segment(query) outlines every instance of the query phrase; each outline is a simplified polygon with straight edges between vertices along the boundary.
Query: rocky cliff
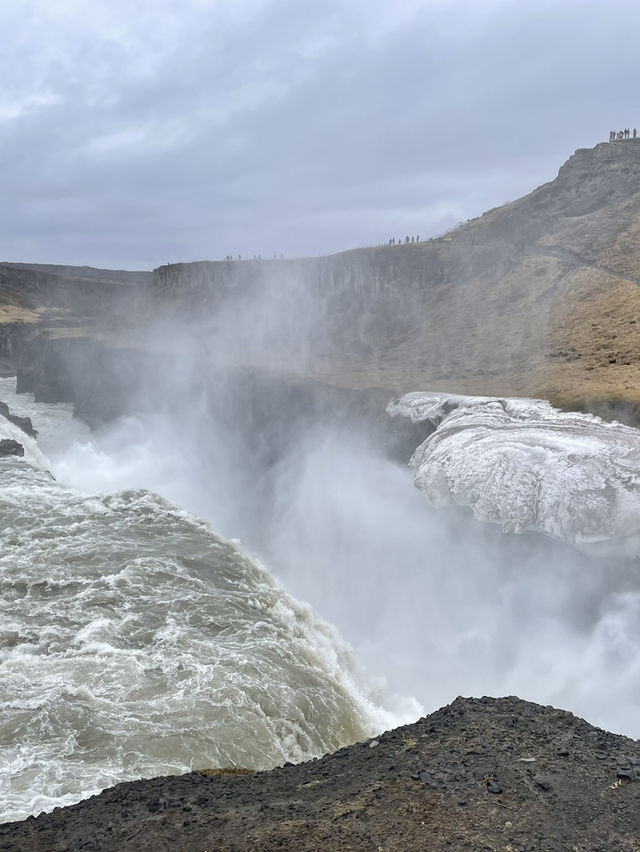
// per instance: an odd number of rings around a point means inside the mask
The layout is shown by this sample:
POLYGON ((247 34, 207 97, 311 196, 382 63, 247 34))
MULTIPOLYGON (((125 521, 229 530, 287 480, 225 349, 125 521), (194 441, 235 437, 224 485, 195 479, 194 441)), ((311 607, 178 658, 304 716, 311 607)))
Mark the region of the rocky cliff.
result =
POLYGON ((640 401, 640 140, 627 140, 579 150, 560 168, 557 178, 523 198, 489 212, 442 237, 417 243, 361 249, 323 258, 205 262, 160 267, 152 274, 19 264, 0 264, 0 369, 17 368, 22 386, 48 398, 78 398, 77 370, 65 370, 71 351, 81 351, 81 361, 107 365, 115 378, 121 373, 119 352, 132 364, 142 350, 164 353, 168 359, 187 348, 204 372, 243 368, 304 377, 347 388, 377 388, 391 395, 425 388, 472 394, 540 396, 563 408, 583 408, 635 418, 640 401))
POLYGON ((120 414, 123 407, 116 401, 128 391, 123 381, 114 382, 114 375, 125 378, 127 387, 135 370, 134 357, 127 357, 132 326, 143 314, 147 288, 151 281, 151 273, 124 272, 81 267, 1 263, 0 268, 0 375, 18 375, 18 391, 31 391, 42 401, 76 401, 84 409, 92 420, 120 414))
MULTIPOLYGON (((231 261, 164 266, 154 272, 154 297, 199 316, 248 299, 253 302, 274 291, 281 296, 280 311, 310 309, 315 323, 304 330, 311 344, 304 370, 348 386, 376 386, 398 391, 429 387, 465 393, 542 396, 564 407, 590 407, 602 411, 621 402, 636 406, 640 401, 640 288, 640 141, 628 140, 578 150, 559 170, 557 178, 521 199, 470 221, 443 237, 418 243, 357 250, 324 258, 283 261, 231 261)), ((283 345, 279 368, 292 368, 283 345)))

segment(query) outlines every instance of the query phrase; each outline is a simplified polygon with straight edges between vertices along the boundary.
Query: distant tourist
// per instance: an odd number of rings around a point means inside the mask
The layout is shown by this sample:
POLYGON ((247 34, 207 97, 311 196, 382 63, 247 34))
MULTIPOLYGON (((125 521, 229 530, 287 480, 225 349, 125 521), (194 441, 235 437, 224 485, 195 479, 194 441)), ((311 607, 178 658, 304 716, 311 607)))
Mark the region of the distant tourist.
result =
POLYGON ((635 139, 637 138, 637 128, 633 128, 633 132, 628 128, 624 128, 626 129, 615 131, 617 130, 610 130, 609 139, 610 142, 623 140, 632 138, 635 139))

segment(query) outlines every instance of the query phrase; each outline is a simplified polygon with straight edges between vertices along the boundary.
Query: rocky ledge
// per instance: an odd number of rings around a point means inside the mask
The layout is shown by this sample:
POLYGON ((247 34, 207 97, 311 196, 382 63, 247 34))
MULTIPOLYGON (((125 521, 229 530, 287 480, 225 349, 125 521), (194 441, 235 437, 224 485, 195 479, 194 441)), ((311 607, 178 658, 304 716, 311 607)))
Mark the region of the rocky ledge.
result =
POLYGON ((29 850, 186 850, 340 850, 509 850, 513 852, 552 852, 556 850, 637 850, 640 833, 640 743, 599 729, 567 712, 511 698, 458 699, 424 719, 312 761, 259 773, 237 770, 201 772, 121 784, 76 805, 0 827, 0 849, 29 850))
POLYGON ((3 402, 0 402, 0 417, 3 417, 16 426, 28 435, 35 438, 37 437, 37 432, 33 427, 31 420, 29 417, 15 415, 11 413, 7 404, 3 402))
POLYGON ((24 456, 24 447, 18 442, 11 439, 2 439, 0 442, 0 458, 10 456, 24 456))

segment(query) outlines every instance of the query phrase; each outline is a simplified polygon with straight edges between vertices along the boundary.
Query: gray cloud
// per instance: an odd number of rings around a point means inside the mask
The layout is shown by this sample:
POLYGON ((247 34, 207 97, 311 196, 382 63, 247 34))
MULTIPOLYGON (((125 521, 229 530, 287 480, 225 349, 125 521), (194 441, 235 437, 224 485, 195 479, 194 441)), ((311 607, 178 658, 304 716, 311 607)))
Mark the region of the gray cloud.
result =
POLYGON ((324 0, 303 5, 295 0, 196 0, 140 2, 133 11, 121 0, 26 0, 0 8, 4 55, 0 115, 1 177, 0 258, 137 267, 228 254, 315 254, 382 241, 406 233, 432 234, 523 193, 551 178, 572 150, 606 139, 610 128, 638 123, 634 35, 640 24, 640 9, 632 2, 516 2, 512 0, 407 0, 396 7, 382 2, 324 0))

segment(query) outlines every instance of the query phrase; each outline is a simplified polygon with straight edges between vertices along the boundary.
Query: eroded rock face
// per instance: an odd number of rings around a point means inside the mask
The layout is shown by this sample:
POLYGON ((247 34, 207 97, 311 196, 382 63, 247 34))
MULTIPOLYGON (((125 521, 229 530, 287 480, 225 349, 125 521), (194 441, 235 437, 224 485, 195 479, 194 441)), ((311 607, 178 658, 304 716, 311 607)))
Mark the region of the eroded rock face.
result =
POLYGON ((19 390, 29 390, 41 401, 75 401, 80 415, 95 422, 123 413, 122 374, 137 371, 138 352, 180 358, 187 343, 204 370, 268 369, 271 373, 309 378, 350 389, 382 389, 392 395, 426 387, 466 394, 542 397, 563 408, 603 413, 626 408, 636 420, 640 399, 640 140, 579 149, 560 169, 558 177, 522 198, 468 221, 445 236, 408 244, 364 248, 318 258, 205 262, 164 266, 152 273, 128 273, 84 268, 0 264, 0 356, 16 369, 19 390), (102 372, 106 390, 93 379, 102 372))
MULTIPOLYGON (((269 353, 283 373, 297 360, 290 355, 302 322, 311 317, 304 330, 309 375, 316 369, 349 387, 383 387, 394 392, 427 388, 470 394, 543 397, 563 408, 607 412, 612 401, 634 409, 640 400, 640 141, 604 144, 578 151, 561 167, 558 177, 522 198, 468 221, 445 236, 406 245, 368 247, 321 258, 262 261, 206 262, 165 266, 155 270, 151 302, 171 318, 182 317, 191 325, 206 324, 214 314, 234 329, 228 336, 231 351, 239 339, 248 363, 260 364, 263 353, 250 350, 254 339, 245 321, 262 304, 271 310, 269 353)), ((203 336, 213 340, 222 325, 205 329, 203 336)))
POLYGON ((24 449, 22 445, 16 441, 9 439, 2 439, 0 442, 0 458, 10 456, 24 456, 24 449))
POLYGON ((25 416, 12 415, 8 406, 6 403, 0 402, 0 415, 15 425, 32 438, 37 438, 37 432, 33 427, 31 419, 25 416))

